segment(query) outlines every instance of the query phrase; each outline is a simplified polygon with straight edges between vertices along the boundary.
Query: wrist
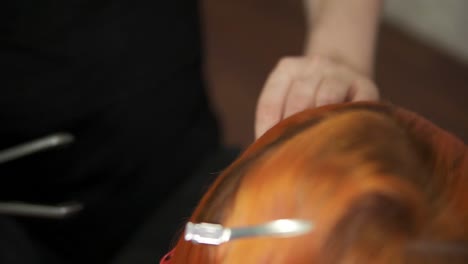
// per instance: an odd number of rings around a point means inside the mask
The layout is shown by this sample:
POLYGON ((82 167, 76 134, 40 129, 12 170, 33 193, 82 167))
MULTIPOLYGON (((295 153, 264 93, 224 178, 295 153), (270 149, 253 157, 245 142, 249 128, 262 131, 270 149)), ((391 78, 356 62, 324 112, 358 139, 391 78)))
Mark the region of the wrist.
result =
POLYGON ((354 42, 352 36, 348 36, 337 31, 321 29, 317 29, 310 33, 306 40, 304 48, 304 56, 323 56, 348 66, 354 70, 372 79, 374 72, 374 57, 375 43, 360 43, 360 41, 354 42), (331 31, 337 34, 330 34, 331 31))
POLYGON ((309 55, 320 54, 342 62, 349 65, 357 71, 371 78, 373 74, 375 51, 382 5, 383 0, 306 0, 307 6, 307 21, 308 33, 306 44, 304 48, 305 55, 309 55))

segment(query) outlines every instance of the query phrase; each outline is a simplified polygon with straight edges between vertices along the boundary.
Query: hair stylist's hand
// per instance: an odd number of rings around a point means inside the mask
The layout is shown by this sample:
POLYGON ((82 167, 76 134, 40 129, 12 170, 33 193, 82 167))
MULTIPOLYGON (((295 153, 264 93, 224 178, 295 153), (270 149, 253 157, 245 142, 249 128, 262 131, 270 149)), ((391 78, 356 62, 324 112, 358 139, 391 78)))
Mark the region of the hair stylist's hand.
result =
POLYGON ((261 93, 257 105, 255 127, 255 132, 256 138, 260 137, 264 132, 281 120, 293 114, 303 110, 328 104, 339 103, 347 101, 378 100, 379 96, 378 90, 375 84, 366 76, 356 71, 347 65, 323 56, 316 55, 311 57, 291 57, 283 58, 269 76, 261 93))

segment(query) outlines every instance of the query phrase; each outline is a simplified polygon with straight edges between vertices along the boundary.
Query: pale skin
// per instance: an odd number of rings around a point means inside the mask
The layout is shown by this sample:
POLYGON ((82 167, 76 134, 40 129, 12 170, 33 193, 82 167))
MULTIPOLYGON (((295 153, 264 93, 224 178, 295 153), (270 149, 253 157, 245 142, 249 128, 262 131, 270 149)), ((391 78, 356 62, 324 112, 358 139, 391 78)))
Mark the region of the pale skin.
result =
POLYGON ((279 121, 305 109, 324 105, 349 101, 361 101, 365 100, 374 101, 379 99, 379 91, 373 80, 374 56, 377 36, 383 0, 304 0, 308 27, 303 56, 282 58, 267 78, 257 103, 255 126, 255 135, 257 139, 279 121))

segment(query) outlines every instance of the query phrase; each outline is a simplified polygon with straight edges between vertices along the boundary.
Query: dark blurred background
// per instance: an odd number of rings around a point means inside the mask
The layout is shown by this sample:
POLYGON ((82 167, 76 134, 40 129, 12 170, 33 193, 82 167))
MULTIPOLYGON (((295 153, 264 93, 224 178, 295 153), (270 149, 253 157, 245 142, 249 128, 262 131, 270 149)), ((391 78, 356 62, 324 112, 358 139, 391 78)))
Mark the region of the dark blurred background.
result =
MULTIPOLYGON (((376 81, 381 91, 382 98, 416 112, 468 142, 468 33, 466 25, 468 21, 462 10, 468 10, 468 2, 453 0, 446 1, 428 0, 392 0, 386 1, 378 44, 376 67, 376 81)), ((209 83, 214 105, 221 119, 225 135, 225 142, 229 145, 246 146, 252 142, 255 105, 260 90, 269 72, 282 56, 301 54, 305 28, 303 17, 302 0, 204 0, 202 11, 204 15, 206 58, 206 77, 209 83)))

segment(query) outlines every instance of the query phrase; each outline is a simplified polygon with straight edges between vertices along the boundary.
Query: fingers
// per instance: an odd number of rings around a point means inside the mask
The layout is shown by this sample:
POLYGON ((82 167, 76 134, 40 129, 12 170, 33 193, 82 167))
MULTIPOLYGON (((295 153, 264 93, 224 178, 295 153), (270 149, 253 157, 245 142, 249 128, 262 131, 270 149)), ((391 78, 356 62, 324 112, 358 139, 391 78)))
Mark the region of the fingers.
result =
POLYGON ((282 119, 283 115, 285 99, 287 95, 289 87, 290 87, 293 79, 298 75, 301 64, 296 58, 290 57, 281 60, 269 76, 261 93, 257 105, 255 127, 255 134, 256 138, 260 137, 264 132, 282 119))
POLYGON ((379 92, 377 87, 374 82, 368 79, 362 78, 358 78, 353 84, 350 89, 349 96, 350 101, 372 101, 379 100, 379 92))
POLYGON ((313 75, 306 79, 301 79, 293 81, 290 88, 289 88, 284 107, 283 114, 282 118, 286 118, 294 114, 303 110, 314 106, 314 98, 321 80, 319 76, 313 75))
POLYGON ((318 107, 330 104, 339 103, 345 101, 348 93, 348 84, 340 80, 334 79, 326 79, 322 81, 315 97, 315 107, 318 107))
POLYGON ((348 66, 320 56, 314 57, 290 57, 281 60, 268 78, 258 100, 257 107, 255 125, 255 134, 256 138, 260 137, 265 132, 281 120, 305 109, 349 101, 378 100, 379 96, 378 90, 375 84, 371 80, 357 72, 348 66))

